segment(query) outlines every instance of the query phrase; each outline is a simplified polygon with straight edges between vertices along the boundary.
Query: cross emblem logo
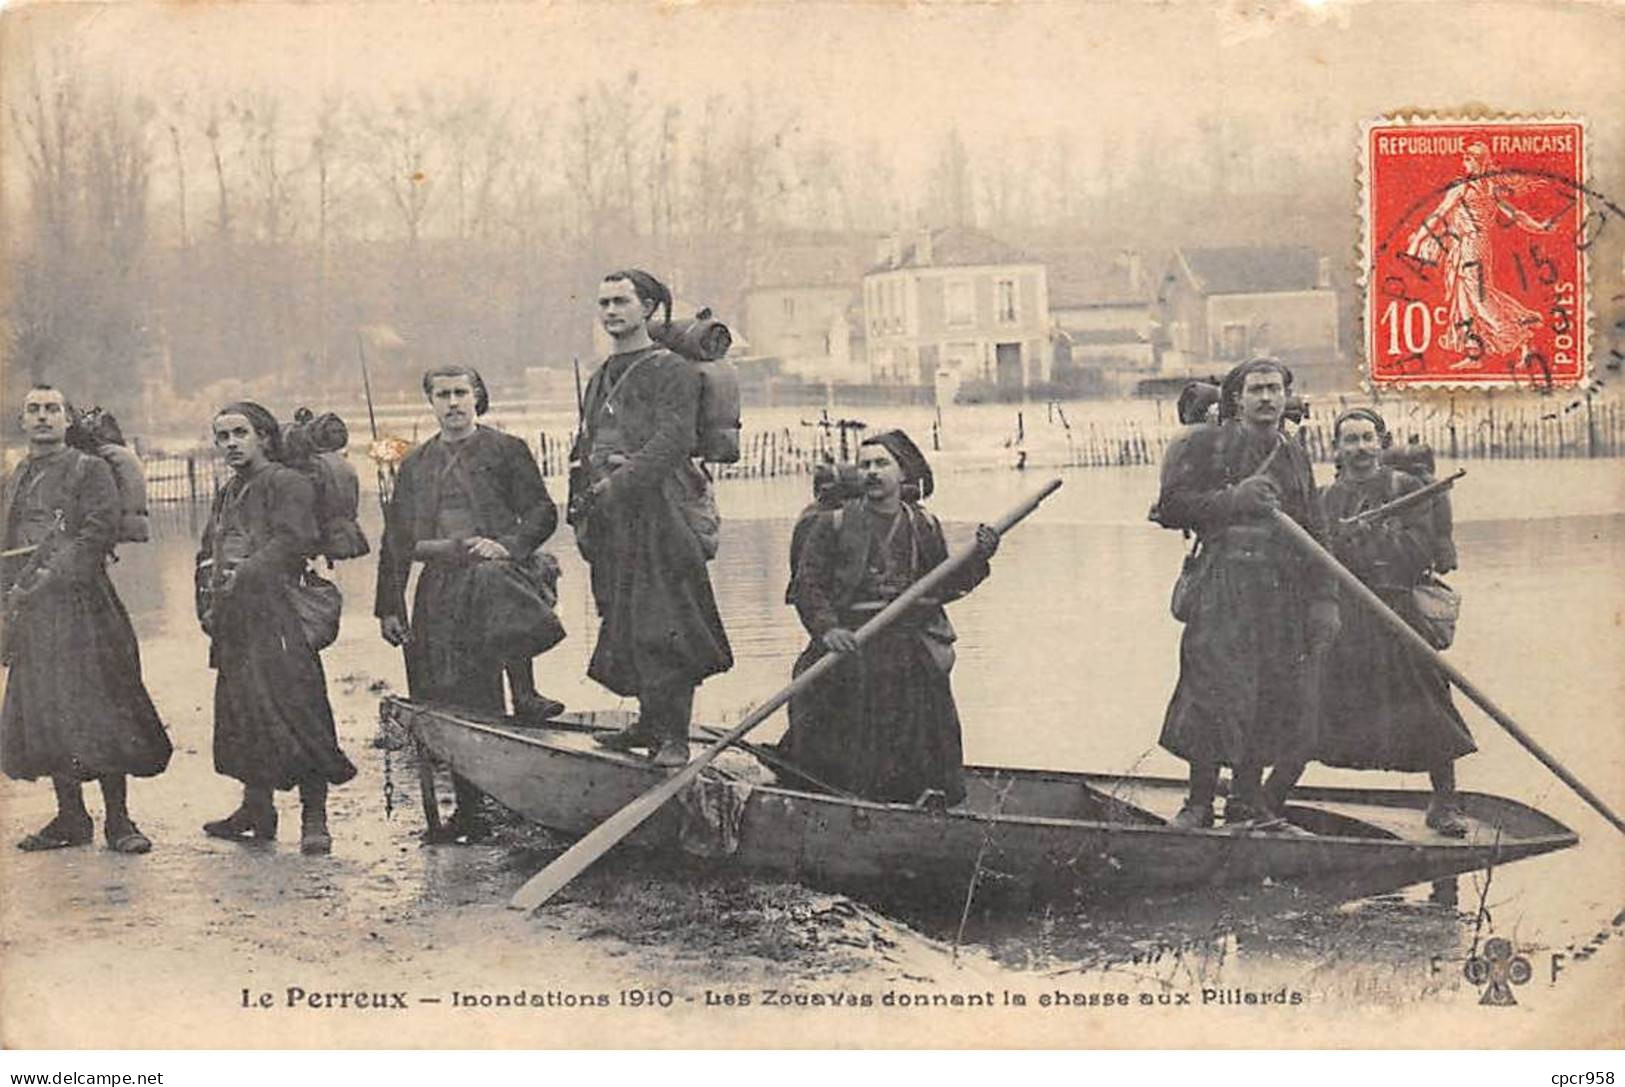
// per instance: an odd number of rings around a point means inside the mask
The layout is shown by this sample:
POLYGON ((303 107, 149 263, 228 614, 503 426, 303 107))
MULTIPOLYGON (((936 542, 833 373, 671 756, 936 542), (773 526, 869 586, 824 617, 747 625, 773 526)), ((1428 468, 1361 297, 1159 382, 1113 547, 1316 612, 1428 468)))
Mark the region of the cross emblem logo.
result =
POLYGON ((1469 957, 1464 967, 1464 973, 1469 983, 1486 986, 1480 1001, 1481 1005, 1508 1006, 1516 1004, 1512 986, 1526 984, 1532 978, 1532 966, 1526 958, 1516 954, 1510 940, 1502 937, 1493 937, 1485 942, 1481 955, 1469 957))

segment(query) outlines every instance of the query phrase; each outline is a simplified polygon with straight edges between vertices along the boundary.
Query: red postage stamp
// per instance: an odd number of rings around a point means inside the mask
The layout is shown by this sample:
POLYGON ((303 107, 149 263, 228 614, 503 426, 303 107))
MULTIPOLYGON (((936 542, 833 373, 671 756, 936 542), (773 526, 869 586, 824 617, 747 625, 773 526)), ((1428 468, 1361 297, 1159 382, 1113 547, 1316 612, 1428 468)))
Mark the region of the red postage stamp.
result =
POLYGON ((1368 123, 1364 138, 1365 342, 1369 382, 1376 387, 1476 386, 1573 387, 1584 382, 1588 364, 1587 234, 1597 229, 1585 184, 1585 128, 1579 120, 1443 120, 1411 118, 1368 123))

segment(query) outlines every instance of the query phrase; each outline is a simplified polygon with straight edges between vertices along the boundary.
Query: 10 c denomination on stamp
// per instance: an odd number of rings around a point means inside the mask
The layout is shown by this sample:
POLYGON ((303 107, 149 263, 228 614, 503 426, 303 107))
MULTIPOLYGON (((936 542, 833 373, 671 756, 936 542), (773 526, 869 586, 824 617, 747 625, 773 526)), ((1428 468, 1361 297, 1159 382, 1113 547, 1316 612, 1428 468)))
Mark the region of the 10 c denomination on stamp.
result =
POLYGON ((1588 368, 1587 249, 1607 220, 1606 204, 1585 188, 1585 126, 1578 120, 1394 118, 1367 124, 1363 143, 1365 299, 1364 318, 1368 381, 1375 387, 1572 387, 1583 383, 1588 368))

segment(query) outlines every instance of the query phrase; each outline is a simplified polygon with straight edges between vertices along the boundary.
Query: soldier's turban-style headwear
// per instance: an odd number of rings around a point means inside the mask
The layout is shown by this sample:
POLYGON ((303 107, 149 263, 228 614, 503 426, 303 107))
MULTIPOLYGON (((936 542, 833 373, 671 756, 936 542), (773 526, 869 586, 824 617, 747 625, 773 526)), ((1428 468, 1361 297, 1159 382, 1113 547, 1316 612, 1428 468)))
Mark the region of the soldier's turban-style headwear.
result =
POLYGON ((887 449, 901 469, 904 483, 915 483, 922 499, 930 496, 934 488, 934 477, 928 462, 914 441, 902 429, 891 429, 866 437, 860 445, 878 444, 887 449))

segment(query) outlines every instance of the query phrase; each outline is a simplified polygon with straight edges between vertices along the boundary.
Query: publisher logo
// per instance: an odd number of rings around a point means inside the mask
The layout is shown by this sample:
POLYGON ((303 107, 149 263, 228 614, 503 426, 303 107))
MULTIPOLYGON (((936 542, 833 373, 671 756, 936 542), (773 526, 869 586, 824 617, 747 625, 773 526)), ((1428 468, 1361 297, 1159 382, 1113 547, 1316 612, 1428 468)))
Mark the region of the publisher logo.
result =
POLYGON ((1482 954, 1470 957, 1465 964, 1464 973, 1469 983, 1485 987, 1480 1001, 1482 1005, 1509 1006, 1517 1004, 1512 986, 1526 984, 1532 978, 1532 968, 1528 959, 1516 953, 1510 940, 1503 937, 1492 937, 1484 943, 1482 954))

